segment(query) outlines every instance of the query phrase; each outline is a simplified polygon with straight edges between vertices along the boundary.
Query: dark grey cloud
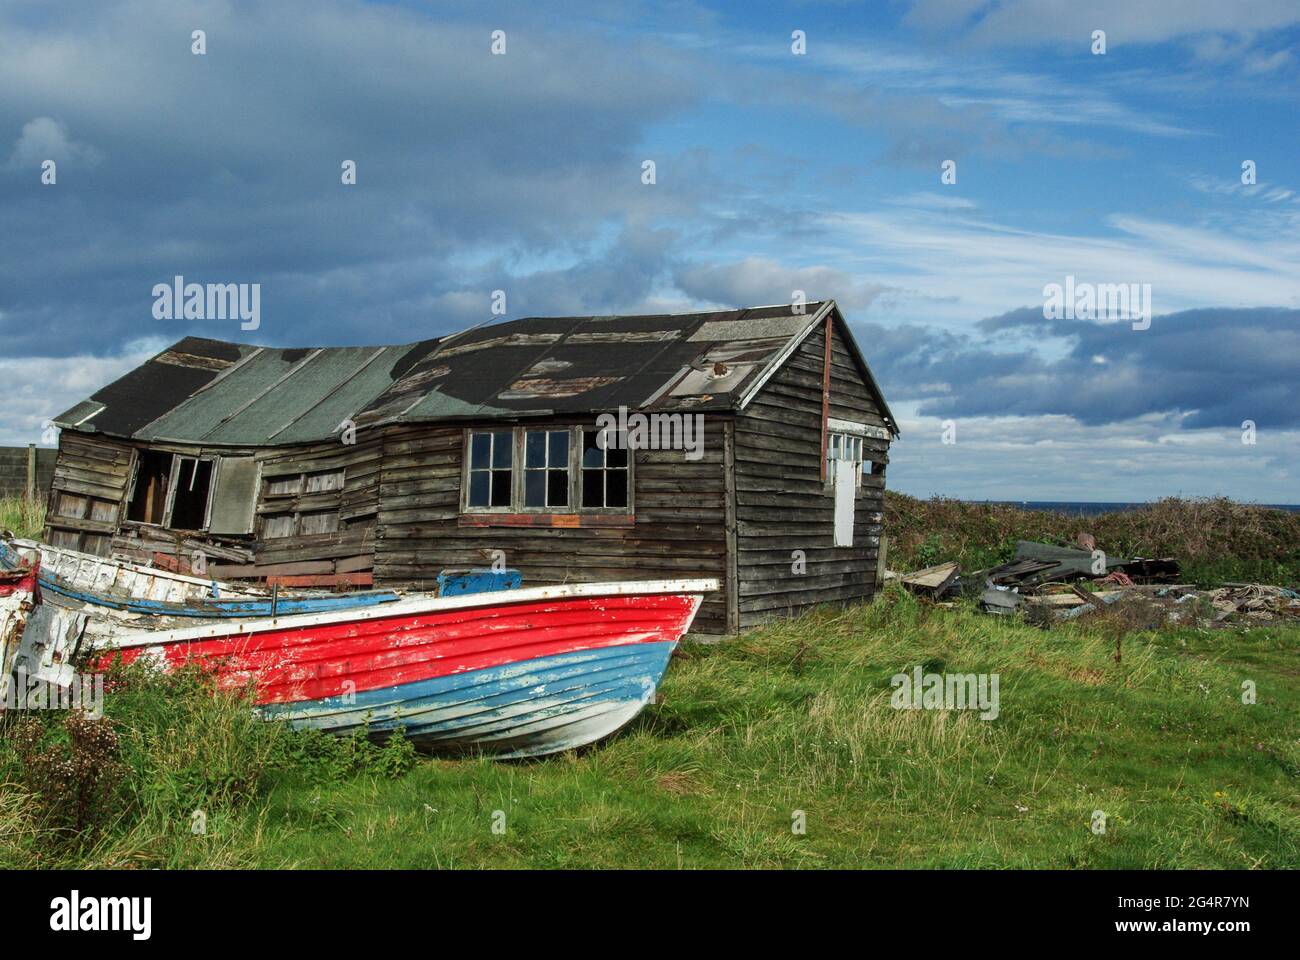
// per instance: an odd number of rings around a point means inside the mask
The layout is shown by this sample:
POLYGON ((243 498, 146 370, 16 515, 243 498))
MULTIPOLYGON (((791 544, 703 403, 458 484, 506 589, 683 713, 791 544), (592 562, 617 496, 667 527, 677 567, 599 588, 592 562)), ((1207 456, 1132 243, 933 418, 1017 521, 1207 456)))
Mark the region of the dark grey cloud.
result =
POLYGON ((891 328, 858 323, 857 333, 890 400, 918 400, 921 415, 940 417, 1065 415, 1089 426, 1112 424, 1152 414, 1178 415, 1184 428, 1236 427, 1249 418, 1261 427, 1290 428, 1300 427, 1300 310, 1273 308, 1191 310, 1153 317, 1149 330, 1134 330, 1130 324, 1043 319, 1041 308, 1023 308, 981 322, 979 337, 914 325, 891 328), (1052 344, 1063 345, 1063 351, 1053 357, 1052 344))
MULTIPOLYGON (((194 281, 263 283, 263 338, 284 342, 328 343, 428 336, 486 316, 489 292, 520 276, 520 307, 541 287, 529 259, 545 260, 558 292, 567 278, 599 269, 620 265, 634 287, 659 268, 662 252, 650 224, 693 203, 690 184, 655 192, 641 185, 638 143, 646 127, 671 115, 698 96, 674 53, 636 39, 611 40, 560 29, 507 30, 507 55, 489 55, 491 21, 441 20, 399 9, 329 2, 258 5, 109 3, 53 28, 31 14, 0 33, 0 195, 7 226, 0 234, 0 331, 11 355, 103 352, 142 336, 197 334, 238 337, 237 327, 162 325, 150 315, 152 285, 179 273, 194 281), (40 185, 37 152, 59 162, 57 186, 40 185), (190 53, 190 32, 206 29, 208 54, 190 53), (339 183, 343 160, 357 161, 358 185, 339 183), (447 315, 430 312, 440 300, 464 305, 447 315), (465 292, 477 294, 482 308, 471 308, 465 292)), ((611 279, 591 294, 628 298, 611 279)))
POLYGON ((311 344, 401 340, 443 332, 483 319, 491 290, 507 289, 512 314, 635 309, 697 254, 733 240, 754 249, 760 237, 802 241, 815 229, 807 204, 790 200, 790 186, 808 165, 807 144, 781 137, 737 158, 700 147, 647 158, 646 146, 688 111, 723 101, 745 110, 810 111, 879 137, 880 156, 931 166, 935 156, 1023 150, 1034 138, 973 106, 953 106, 936 92, 898 91, 730 48, 717 14, 700 5, 592 2, 572 10, 518 3, 365 4, 354 0, 278 0, 277 4, 141 0, 88 4, 44 1, 8 3, 0 12, 0 330, 9 356, 117 353, 131 340, 192 334, 238 338, 238 326, 152 319, 151 287, 178 274, 197 282, 261 282, 263 342, 311 344), (59 162, 57 186, 39 184, 40 158, 59 162), (660 165, 655 189, 639 181, 644 158, 660 165), (357 187, 338 182, 344 159, 358 163, 357 187), (493 29, 506 30, 506 56, 488 52, 493 29), (192 30, 206 31, 207 55, 191 54, 192 30))

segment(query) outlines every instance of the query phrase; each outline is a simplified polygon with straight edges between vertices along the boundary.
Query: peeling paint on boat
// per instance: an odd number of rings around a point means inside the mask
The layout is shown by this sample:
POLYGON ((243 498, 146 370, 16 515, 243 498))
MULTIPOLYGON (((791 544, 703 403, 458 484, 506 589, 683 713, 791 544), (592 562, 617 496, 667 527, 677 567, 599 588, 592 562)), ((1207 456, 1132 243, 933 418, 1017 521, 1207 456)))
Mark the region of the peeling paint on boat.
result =
POLYGON ((104 659, 159 658, 168 669, 194 660, 214 668, 219 686, 238 688, 253 684, 257 706, 265 715, 341 734, 365 725, 380 735, 401 726, 416 745, 437 752, 480 751, 510 757, 542 755, 583 745, 617 730, 653 700, 674 648, 689 628, 706 593, 719 589, 716 579, 560 585, 454 597, 404 599, 381 607, 247 621, 225 621, 166 631, 120 635, 99 649, 104 659))

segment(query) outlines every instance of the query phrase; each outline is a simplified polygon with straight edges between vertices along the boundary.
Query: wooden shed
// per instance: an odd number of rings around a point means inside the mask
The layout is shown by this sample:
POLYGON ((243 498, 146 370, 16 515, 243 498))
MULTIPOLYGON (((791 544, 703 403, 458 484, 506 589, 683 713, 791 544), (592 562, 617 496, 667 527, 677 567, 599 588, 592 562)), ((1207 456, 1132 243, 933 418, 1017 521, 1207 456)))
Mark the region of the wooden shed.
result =
POLYGON ((695 623, 701 633, 727 634, 817 605, 867 600, 874 592, 888 449, 897 432, 895 421, 835 301, 684 315, 521 319, 403 346, 282 349, 187 337, 57 418, 62 431, 45 536, 54 545, 203 572, 214 577, 319 587, 376 586, 430 588, 440 569, 498 564, 519 568, 528 584, 695 575, 717 577, 726 588, 706 602, 695 623))

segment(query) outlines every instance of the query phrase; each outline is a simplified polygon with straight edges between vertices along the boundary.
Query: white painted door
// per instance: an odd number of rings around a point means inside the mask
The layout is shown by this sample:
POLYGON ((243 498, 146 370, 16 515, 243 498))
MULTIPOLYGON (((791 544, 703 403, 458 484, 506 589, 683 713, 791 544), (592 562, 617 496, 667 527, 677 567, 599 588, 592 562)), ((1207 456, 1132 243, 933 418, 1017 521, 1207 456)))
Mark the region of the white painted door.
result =
POLYGON ((837 459, 832 461, 833 467, 834 505, 834 546, 839 547, 853 546, 854 510, 856 471, 854 462, 837 459))

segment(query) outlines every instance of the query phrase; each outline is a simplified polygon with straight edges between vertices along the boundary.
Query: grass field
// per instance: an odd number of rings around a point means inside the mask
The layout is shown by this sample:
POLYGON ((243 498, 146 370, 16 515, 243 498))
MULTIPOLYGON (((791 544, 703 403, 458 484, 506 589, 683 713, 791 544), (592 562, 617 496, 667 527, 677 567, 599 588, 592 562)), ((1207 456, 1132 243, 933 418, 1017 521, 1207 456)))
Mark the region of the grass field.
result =
POLYGON ((528 763, 414 757, 403 741, 381 746, 304 734, 256 720, 230 696, 214 698, 197 678, 162 679, 133 674, 108 698, 115 742, 91 742, 53 713, 5 734, 0 760, 0 866, 275 867, 801 867, 1292 868, 1300 866, 1300 629, 1172 630, 1126 637, 1120 664, 1107 628, 1073 624, 1046 631, 962 609, 928 608, 892 589, 873 605, 812 615, 715 646, 688 645, 673 662, 659 699, 631 727, 598 748, 528 763), (986 722, 972 712, 893 709, 890 677, 920 664, 928 671, 1000 674, 1000 715, 986 722), (69 781, 66 770, 109 769, 93 782, 69 781), (1257 703, 1242 703, 1243 681, 1255 684, 1257 703), (1105 834, 1092 832, 1094 810, 1106 814, 1105 834), (69 803, 84 811, 80 828, 68 818, 69 803), (807 832, 793 831, 802 810, 807 832))

